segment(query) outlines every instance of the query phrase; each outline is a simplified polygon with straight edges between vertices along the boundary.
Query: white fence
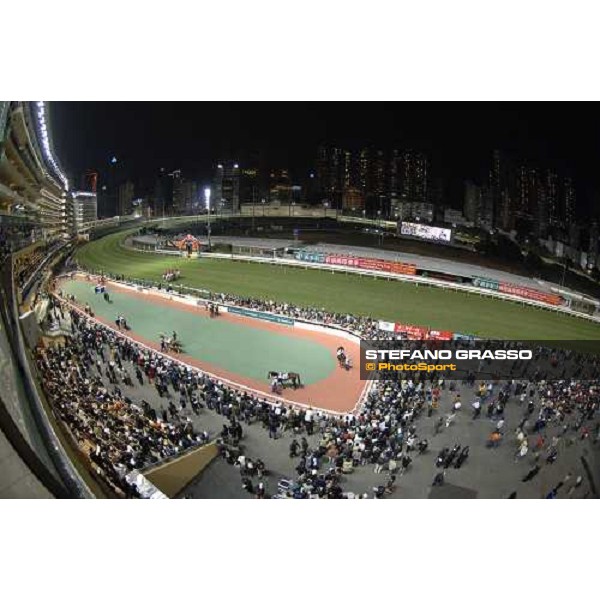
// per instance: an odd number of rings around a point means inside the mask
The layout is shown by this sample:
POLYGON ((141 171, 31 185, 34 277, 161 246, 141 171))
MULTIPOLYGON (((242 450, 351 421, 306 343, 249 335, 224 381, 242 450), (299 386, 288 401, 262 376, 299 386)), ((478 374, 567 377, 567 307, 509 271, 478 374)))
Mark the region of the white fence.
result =
MULTIPOLYGON (((387 273, 340 265, 335 265, 320 263, 313 263, 292 259, 272 257, 260 257, 222 253, 204 253, 200 252, 198 257, 204 257, 246 262, 253 262, 301 268, 322 270, 332 272, 343 272, 390 280, 395 280, 464 292, 485 296, 564 314, 593 322, 600 323, 600 316, 576 311, 564 306, 556 306, 541 302, 470 285, 444 281, 437 281, 427 277, 387 273)), ((135 248, 128 248, 141 252, 157 253, 175 255, 183 255, 179 251, 156 250, 143 250, 135 248)), ((557 291, 556 288, 550 288, 552 292, 560 294, 566 291, 557 291)))
POLYGON ((475 287, 471 285, 442 281, 436 281, 426 277, 388 273, 378 271, 366 270, 353 267, 320 263, 311 263, 293 259, 260 257, 252 257, 240 255, 215 253, 201 253, 201 255, 210 258, 225 259, 246 262, 253 262, 307 269, 314 269, 326 271, 333 273, 339 272, 390 280, 394 280, 453 290, 482 296, 486 296, 565 314, 595 322, 600 324, 600 316, 578 312, 566 307, 549 305, 545 303, 529 299, 522 298, 496 291, 475 287))

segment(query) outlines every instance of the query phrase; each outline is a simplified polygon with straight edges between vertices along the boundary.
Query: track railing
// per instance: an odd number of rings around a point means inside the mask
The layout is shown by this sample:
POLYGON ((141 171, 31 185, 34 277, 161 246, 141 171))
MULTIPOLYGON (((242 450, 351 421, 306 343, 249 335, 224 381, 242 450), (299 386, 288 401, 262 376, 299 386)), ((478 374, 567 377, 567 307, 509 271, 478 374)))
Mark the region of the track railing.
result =
POLYGON ((322 270, 332 272, 350 273, 358 275, 389 280, 394 280, 463 292, 479 295, 544 309, 595 322, 600 324, 600 316, 579 312, 566 307, 557 306, 496 291, 453 282, 441 281, 435 281, 428 277, 388 273, 345 266, 320 263, 310 263, 296 260, 279 258, 253 257, 238 255, 210 253, 202 253, 201 256, 210 258, 225 259, 244 262, 253 262, 300 268, 322 270))
MULTIPOLYGON (((395 280, 407 283, 419 284, 489 297, 551 311, 594 322, 600 323, 600 315, 596 315, 578 311, 562 306, 556 306, 542 302, 471 285, 445 281, 440 281, 417 275, 408 275, 382 272, 341 265, 337 265, 322 263, 313 263, 291 259, 273 257, 251 256, 229 253, 199 252, 198 257, 221 259, 243 262, 250 262, 317 270, 327 271, 332 273, 339 272, 371 277, 378 279, 395 280)), ((159 250, 145 250, 133 247, 127 248, 138 252, 173 255, 182 253, 178 252, 159 250)))

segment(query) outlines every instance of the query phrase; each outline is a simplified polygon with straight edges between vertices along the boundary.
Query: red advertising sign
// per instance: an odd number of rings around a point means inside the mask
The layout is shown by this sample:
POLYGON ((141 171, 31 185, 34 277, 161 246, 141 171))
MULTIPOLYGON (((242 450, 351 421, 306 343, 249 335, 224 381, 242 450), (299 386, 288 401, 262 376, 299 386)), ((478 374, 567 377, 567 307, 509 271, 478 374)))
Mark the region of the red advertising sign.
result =
POLYGON ((380 259, 367 258, 359 257, 358 264, 359 268, 370 270, 383 271, 387 270, 384 267, 385 261, 379 260, 380 259))
POLYGON ((451 341, 453 338, 453 332, 445 330, 430 330, 426 328, 407 324, 396 323, 394 329, 395 333, 405 334, 409 340, 428 340, 451 341))
POLYGON ((432 340, 451 341, 453 338, 453 331, 448 331, 430 330, 428 333, 428 339, 432 340))
POLYGON ((357 257, 342 255, 330 254, 325 257, 325 263, 335 265, 345 266, 369 270, 387 272, 399 274, 416 275, 416 265, 412 264, 384 260, 375 258, 357 257))
POLYGON ((416 275, 416 265, 406 263, 370 258, 359 257, 357 260, 357 266, 363 269, 394 273, 399 274, 416 275))
POLYGON ((392 271, 393 273, 409 275, 416 275, 416 265, 412 264, 398 262, 394 262, 392 265, 392 271))
POLYGON ((395 328, 395 332, 398 333, 406 334, 406 337, 411 340, 423 340, 427 339, 428 329, 423 327, 416 326, 404 324, 396 323, 395 328))
POLYGON ((358 260, 357 258, 345 255, 327 255, 325 258, 325 263, 343 266, 356 267, 358 266, 358 260))
POLYGON ((562 303, 562 299, 559 295, 542 292, 529 288, 518 286, 504 282, 500 282, 499 289, 500 292, 533 300, 553 305, 559 305, 562 303))

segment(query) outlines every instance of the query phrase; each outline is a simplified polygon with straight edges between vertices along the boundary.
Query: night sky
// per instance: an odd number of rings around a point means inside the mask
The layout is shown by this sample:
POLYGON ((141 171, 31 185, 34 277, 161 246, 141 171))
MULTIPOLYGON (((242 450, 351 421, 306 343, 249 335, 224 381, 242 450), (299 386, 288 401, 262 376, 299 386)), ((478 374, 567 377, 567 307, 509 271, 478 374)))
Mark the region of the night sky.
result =
POLYGON ((579 195, 588 205, 599 204, 600 124, 597 107, 594 103, 292 103, 60 102, 52 102, 51 107, 52 127, 55 149, 70 177, 78 176, 89 167, 102 171, 112 155, 117 156, 124 170, 132 179, 149 178, 161 167, 171 170, 180 167, 186 176, 208 180, 212 163, 221 158, 236 158, 242 163, 252 156, 260 156, 269 167, 288 167, 297 178, 313 166, 318 144, 325 143, 352 147, 411 148, 422 149, 430 156, 432 173, 442 177, 450 203, 461 205, 464 179, 481 178, 489 167, 491 152, 494 148, 506 149, 515 159, 526 159, 539 166, 553 166, 575 178, 579 195))

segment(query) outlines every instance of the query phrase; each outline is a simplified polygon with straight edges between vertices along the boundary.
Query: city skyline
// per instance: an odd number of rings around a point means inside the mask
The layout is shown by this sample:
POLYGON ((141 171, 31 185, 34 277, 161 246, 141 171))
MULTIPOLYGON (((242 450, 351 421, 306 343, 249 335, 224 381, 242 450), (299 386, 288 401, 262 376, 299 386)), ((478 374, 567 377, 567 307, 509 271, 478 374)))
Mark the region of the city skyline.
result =
POLYGON ((316 166, 318 147, 324 144, 357 150, 364 147, 387 150, 397 148, 424 152, 428 156, 430 173, 442 181, 445 205, 461 206, 466 180, 484 182, 494 149, 500 149, 516 161, 544 169, 550 168, 572 178, 578 190, 579 211, 586 213, 597 203, 599 183, 595 165, 600 158, 598 118, 582 104, 574 114, 569 104, 553 105, 510 103, 438 104, 394 103, 364 104, 285 103, 57 103, 51 104, 55 146, 66 170, 77 178, 88 169, 99 170, 102 176, 114 155, 122 163, 125 178, 137 181, 153 178, 162 166, 168 172, 180 169, 186 177, 199 181, 211 180, 215 162, 225 159, 239 160, 243 165, 290 169, 294 180, 304 179, 316 166))

